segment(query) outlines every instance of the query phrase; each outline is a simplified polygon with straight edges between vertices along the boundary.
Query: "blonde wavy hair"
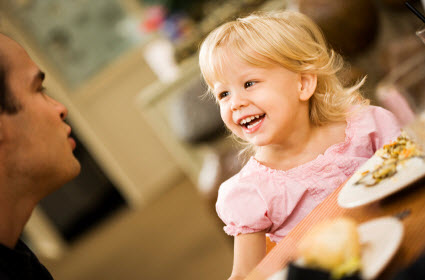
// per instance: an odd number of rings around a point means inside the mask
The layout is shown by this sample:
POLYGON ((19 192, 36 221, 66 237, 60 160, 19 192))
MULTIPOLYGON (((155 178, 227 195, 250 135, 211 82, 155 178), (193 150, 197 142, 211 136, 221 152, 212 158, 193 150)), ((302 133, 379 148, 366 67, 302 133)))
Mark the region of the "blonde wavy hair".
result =
POLYGON ((241 59, 249 65, 265 68, 278 65, 297 73, 308 73, 317 75, 317 87, 309 102, 309 115, 311 122, 315 125, 322 125, 329 122, 345 120, 353 105, 366 105, 370 102, 363 97, 359 91, 364 82, 365 78, 350 87, 345 87, 337 74, 344 69, 344 62, 341 56, 329 47, 319 27, 309 18, 304 14, 294 11, 287 10, 280 12, 255 13, 243 18, 223 24, 211 32, 202 43, 200 48, 199 61, 200 68, 205 81, 211 91, 213 83, 223 78, 223 70, 228 62, 229 51, 241 59))

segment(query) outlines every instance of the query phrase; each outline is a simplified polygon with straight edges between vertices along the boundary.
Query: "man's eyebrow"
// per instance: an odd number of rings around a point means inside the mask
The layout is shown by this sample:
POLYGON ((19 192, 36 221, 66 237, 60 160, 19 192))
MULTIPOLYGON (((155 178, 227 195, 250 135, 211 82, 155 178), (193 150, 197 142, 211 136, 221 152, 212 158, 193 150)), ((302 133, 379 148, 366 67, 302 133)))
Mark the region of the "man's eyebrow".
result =
POLYGON ((34 77, 33 80, 33 84, 35 84, 40 81, 43 82, 45 78, 45 73, 42 71, 40 69, 34 77))
POLYGON ((45 73, 43 71, 39 71, 37 74, 36 78, 42 81, 44 81, 45 77, 45 73))

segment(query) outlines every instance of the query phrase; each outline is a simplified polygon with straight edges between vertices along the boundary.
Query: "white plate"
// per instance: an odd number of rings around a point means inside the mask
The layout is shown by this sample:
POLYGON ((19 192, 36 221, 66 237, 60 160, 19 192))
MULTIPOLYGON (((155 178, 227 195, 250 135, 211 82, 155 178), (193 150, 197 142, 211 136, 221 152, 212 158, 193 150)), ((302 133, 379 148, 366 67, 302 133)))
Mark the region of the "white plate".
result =
POLYGON ((281 270, 275 273, 266 279, 269 280, 286 280, 287 278, 288 268, 286 267, 281 270))
MULTIPOLYGON (((362 279, 367 280, 375 279, 382 271, 393 257, 400 245, 402 240, 404 230, 403 225, 399 220, 393 217, 382 217, 360 224, 358 228, 361 246, 361 261, 362 265, 361 274, 362 279)), ((284 280, 287 276, 287 267, 269 277, 268 280, 284 280)))
POLYGON ((383 180, 374 186, 366 186, 362 184, 355 184, 362 176, 361 174, 367 170, 372 171, 379 164, 383 161, 380 157, 374 155, 354 173, 350 179, 344 185, 338 195, 338 204, 344 208, 352 208, 368 204, 374 202, 390 195, 400 190, 421 178, 421 177, 425 176, 425 162, 423 159, 416 157, 409 159, 397 165, 397 172, 392 176, 383 180))
POLYGON ((399 220, 393 217, 384 217, 382 218, 374 219, 359 225, 358 229, 361 245, 361 260, 362 266, 361 275, 363 279, 367 280, 376 278, 381 271, 382 271, 392 258, 401 244, 404 230, 403 225, 399 220))

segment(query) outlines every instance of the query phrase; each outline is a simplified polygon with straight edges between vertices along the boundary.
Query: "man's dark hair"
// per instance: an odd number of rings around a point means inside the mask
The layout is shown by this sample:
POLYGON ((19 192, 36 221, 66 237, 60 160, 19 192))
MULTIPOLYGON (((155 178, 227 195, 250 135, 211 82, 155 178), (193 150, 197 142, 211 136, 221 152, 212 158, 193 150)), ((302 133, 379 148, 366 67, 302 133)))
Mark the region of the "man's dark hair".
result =
POLYGON ((7 84, 7 69, 3 58, 1 54, 0 55, 0 114, 5 113, 9 114, 13 114, 17 113, 20 109, 21 105, 17 101, 13 94, 10 90, 7 84))

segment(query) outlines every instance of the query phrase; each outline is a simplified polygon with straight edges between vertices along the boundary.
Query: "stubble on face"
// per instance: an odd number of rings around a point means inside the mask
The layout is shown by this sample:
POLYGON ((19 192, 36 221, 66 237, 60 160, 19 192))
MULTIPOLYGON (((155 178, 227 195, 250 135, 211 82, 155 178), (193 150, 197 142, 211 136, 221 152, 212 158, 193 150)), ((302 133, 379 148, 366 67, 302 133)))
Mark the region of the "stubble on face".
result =
POLYGON ((0 34, 0 52, 7 56, 9 68, 7 83, 11 92, 21 105, 21 109, 15 114, 11 115, 4 114, 0 115, 7 137, 3 144, 3 150, 9 150, 7 155, 9 166, 13 166, 13 170, 10 170, 10 175, 15 174, 16 177, 28 178, 35 186, 38 181, 45 185, 44 189, 39 189, 40 193, 47 194, 76 177, 80 171, 80 165, 72 152, 72 146, 68 139, 70 130, 63 120, 64 106, 46 95, 41 91, 44 75, 22 47, 12 40, 0 34))

